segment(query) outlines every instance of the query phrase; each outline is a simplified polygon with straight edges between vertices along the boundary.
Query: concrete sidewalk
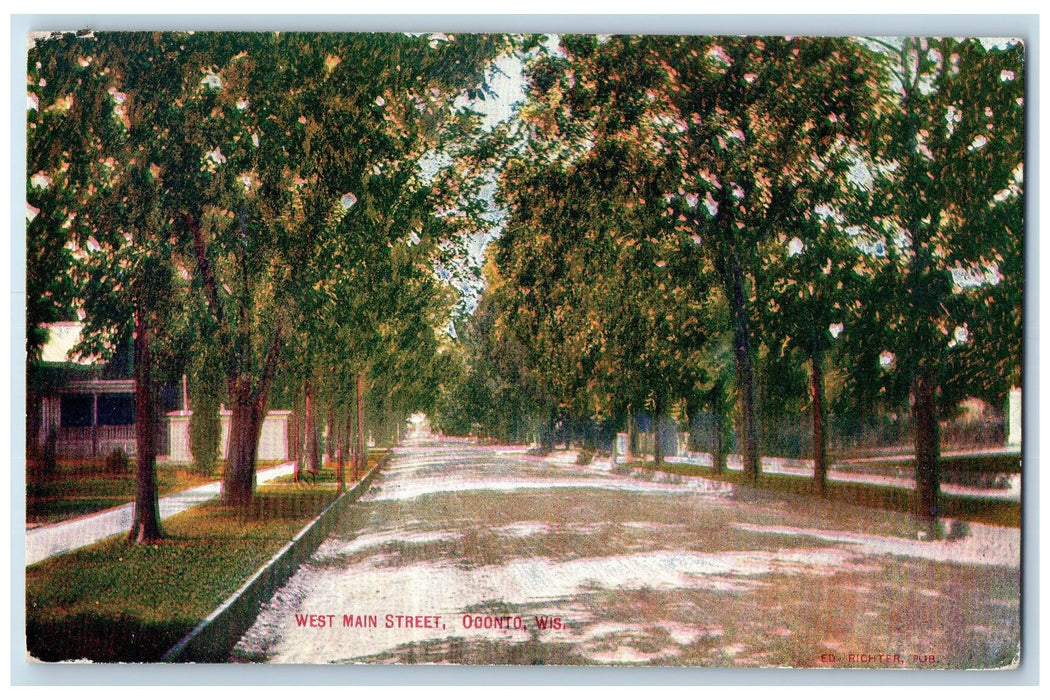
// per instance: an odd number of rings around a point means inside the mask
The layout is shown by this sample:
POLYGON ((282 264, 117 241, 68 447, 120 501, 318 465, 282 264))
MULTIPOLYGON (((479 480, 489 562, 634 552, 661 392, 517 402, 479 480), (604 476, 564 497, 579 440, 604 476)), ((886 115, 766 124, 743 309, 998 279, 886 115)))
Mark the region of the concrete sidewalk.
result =
MULTIPOLYGON (((53 556, 78 549, 114 535, 129 532, 132 523, 133 503, 26 531, 25 565, 29 566, 53 556)), ((219 496, 221 483, 217 481, 159 498, 159 513, 162 520, 219 496)), ((262 484, 293 473, 295 463, 290 462, 257 472, 256 483, 262 484)))

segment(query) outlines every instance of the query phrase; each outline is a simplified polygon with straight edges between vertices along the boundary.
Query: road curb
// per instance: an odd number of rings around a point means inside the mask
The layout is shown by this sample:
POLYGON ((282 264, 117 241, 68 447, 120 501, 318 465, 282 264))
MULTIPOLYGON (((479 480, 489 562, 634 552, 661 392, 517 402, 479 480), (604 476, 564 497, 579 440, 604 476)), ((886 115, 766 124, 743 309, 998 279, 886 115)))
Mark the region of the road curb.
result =
POLYGON ((372 469, 352 488, 342 494, 316 518, 308 524, 243 585, 161 658, 162 662, 220 663, 225 661, 239 639, 255 620, 260 609, 312 554, 329 533, 340 515, 353 503, 366 493, 374 477, 388 462, 393 452, 388 451, 372 469))

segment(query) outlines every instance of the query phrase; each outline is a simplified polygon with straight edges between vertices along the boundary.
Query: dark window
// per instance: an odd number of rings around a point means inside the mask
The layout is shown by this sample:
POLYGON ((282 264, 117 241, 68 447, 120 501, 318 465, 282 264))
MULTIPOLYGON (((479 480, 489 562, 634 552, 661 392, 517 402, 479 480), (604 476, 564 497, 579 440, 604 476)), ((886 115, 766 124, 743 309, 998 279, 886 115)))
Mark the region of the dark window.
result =
POLYGON ((93 425, 93 397, 89 395, 62 395, 61 400, 61 407, 60 411, 62 427, 85 427, 93 425))
POLYGON ((162 410, 166 412, 171 411, 181 410, 182 393, 181 392, 181 385, 163 385, 159 392, 160 396, 160 403, 162 410))
POLYGON ((133 424, 135 419, 134 406, 134 399, 131 395, 98 395, 98 421, 100 425, 116 426, 133 424))

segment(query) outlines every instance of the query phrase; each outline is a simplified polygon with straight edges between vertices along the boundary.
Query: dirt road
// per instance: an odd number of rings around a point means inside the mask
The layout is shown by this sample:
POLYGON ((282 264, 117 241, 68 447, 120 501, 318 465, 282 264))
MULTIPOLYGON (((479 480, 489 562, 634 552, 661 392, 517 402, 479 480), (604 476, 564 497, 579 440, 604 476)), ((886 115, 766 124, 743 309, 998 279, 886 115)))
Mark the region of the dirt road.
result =
POLYGON ((572 465, 558 465, 459 442, 430 442, 399 448, 395 459, 301 570, 280 590, 236 648, 233 660, 289 663, 647 664, 752 667, 968 668, 1009 666, 1019 652, 1019 530, 945 521, 938 540, 911 516, 779 496, 701 479, 647 481, 572 465))

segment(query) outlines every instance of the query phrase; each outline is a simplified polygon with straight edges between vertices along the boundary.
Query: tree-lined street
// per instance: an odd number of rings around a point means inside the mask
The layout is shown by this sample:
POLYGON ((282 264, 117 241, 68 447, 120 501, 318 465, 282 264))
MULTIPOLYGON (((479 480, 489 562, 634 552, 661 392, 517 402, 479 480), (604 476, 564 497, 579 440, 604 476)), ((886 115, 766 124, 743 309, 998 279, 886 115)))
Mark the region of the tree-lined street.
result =
POLYGON ((135 504, 111 515, 127 543, 103 542, 69 555, 33 554, 26 616, 34 647, 51 659, 147 660, 181 637, 378 461, 383 471, 311 560, 272 600, 231 658, 280 662, 645 663, 721 666, 1000 668, 1016 663, 1020 636, 1022 321, 1024 297, 1026 46, 1014 38, 255 32, 80 32, 33 33, 27 66, 27 479, 43 511, 58 514, 75 486, 80 513, 121 502, 134 467, 135 504), (163 523, 157 476, 170 467, 222 482, 196 494, 190 510, 163 523), (289 480, 256 489, 263 433, 276 463, 291 460, 289 480), (77 336, 70 353, 48 355, 49 340, 77 336), (84 634, 55 645, 53 631, 71 627, 84 634))

